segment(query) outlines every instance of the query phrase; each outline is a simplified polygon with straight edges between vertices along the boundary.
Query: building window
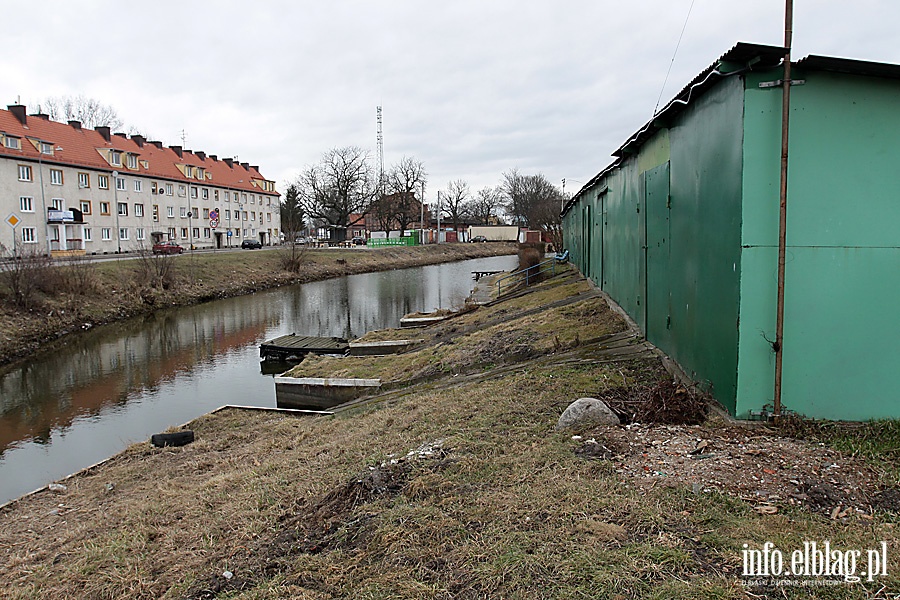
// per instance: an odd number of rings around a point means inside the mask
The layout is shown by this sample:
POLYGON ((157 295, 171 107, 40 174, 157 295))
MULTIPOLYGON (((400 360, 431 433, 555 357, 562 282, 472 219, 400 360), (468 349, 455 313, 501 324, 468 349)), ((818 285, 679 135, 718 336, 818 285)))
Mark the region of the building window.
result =
POLYGON ((250 215, 251 217, 251 221, 255 221, 256 219, 256 213, 255 211, 251 211, 250 215))
POLYGON ((195 218, 199 218, 199 211, 197 207, 191 207, 191 216, 195 218))
POLYGON ((219 190, 214 190, 214 200, 217 201, 219 200, 219 190))
POLYGON ((135 179, 133 183, 134 183, 134 191, 137 192, 142 192, 142 181, 143 180, 135 179))
POLYGON ((40 142, 40 153, 47 155, 53 155, 53 145, 46 142, 40 142))
POLYGON ((154 222, 158 222, 159 220, 159 205, 154 204, 153 206, 152 204, 152 218, 154 222))
POLYGON ((179 185, 178 188, 178 196, 181 197, 185 197, 186 193, 186 186, 184 185, 179 185))
POLYGON ((167 206, 167 217, 172 218, 174 218, 174 207, 171 206, 167 206))
POLYGON ((101 201, 100 204, 100 214, 103 215, 110 215, 110 203, 108 202, 101 201))
POLYGON ((197 187, 192 186, 190 189, 190 197, 195 200, 198 196, 198 191, 197 187))
POLYGON ((109 228, 101 228, 101 238, 103 241, 107 241, 111 240, 111 229, 109 228))
POLYGON ((225 219, 230 221, 230 210, 226 209, 224 212, 224 217, 225 219))
POLYGON ((196 178, 200 180, 203 180, 205 176, 205 172, 203 168, 197 168, 197 174, 196 178))
POLYGON ((174 188, 173 184, 169 183, 165 184, 165 191, 166 195, 171 196, 175 195, 174 194, 174 188))
POLYGON ((120 216, 128 216, 128 207, 127 203, 123 203, 121 202, 117 204, 118 209, 117 210, 117 214, 120 216))
POLYGON ((86 200, 81 200, 80 203, 80 209, 82 213, 86 215, 90 215, 91 213, 91 202, 86 200))
POLYGON ((20 197, 20 210, 23 212, 34 212, 33 203, 33 197, 20 197))
POLYGON ((32 167, 27 165, 18 165, 18 177, 20 181, 33 181, 32 167))
POLYGON ((208 219, 209 217, 209 212, 210 212, 208 208, 204 208, 203 211, 203 219, 208 219))
POLYGON ((236 221, 240 221, 240 211, 236 210, 234 212, 234 218, 236 221))
POLYGON ((255 196, 254 194, 250 194, 250 202, 251 204, 255 204, 255 196))
POLYGON ((134 206, 134 215, 137 217, 143 217, 144 215, 144 205, 142 204, 136 203, 134 206))
POLYGON ((245 203, 247 202, 247 195, 248 194, 244 193, 240 196, 242 197, 242 202, 245 203))
POLYGON ((185 165, 184 168, 184 172, 186 177, 191 178, 193 177, 193 169, 191 166, 185 165))
POLYGON ((86 227, 85 229, 84 227, 84 239, 87 243, 92 241, 92 232, 91 228, 86 227))
POLYGON ((21 148, 20 143, 20 139, 16 137, 6 136, 5 143, 6 147, 12 149, 17 149, 17 150, 21 148))
POLYGON ((209 228, 204 228, 203 231, 203 237, 206 239, 210 239, 211 237, 211 229, 209 228))
POLYGON ((119 228, 119 240, 121 241, 125 241, 129 240, 129 232, 128 228, 119 228))
POLYGON ((184 239, 188 239, 188 228, 181 228, 181 238, 184 239))
POLYGON ((51 185, 63 185, 63 171, 58 169, 54 169, 50 168, 50 175, 51 185))
POLYGON ((137 155, 129 153, 127 156, 127 163, 128 168, 133 169, 137 169, 138 167, 137 159, 137 155))
POLYGON ((209 191, 207 188, 203 188, 202 191, 202 197, 204 200, 208 200, 209 198, 209 191))
POLYGON ((90 177, 89 173, 78 173, 78 180, 79 188, 90 188, 90 177))
POLYGON ((248 213, 247 211, 243 211, 243 219, 244 221, 248 220, 248 213))
POLYGON ((192 232, 193 236, 195 239, 199 239, 200 235, 200 229, 196 227, 194 228, 192 228, 192 232))
POLYGON ((224 193, 224 201, 226 202, 230 202, 230 192, 226 191, 224 193))
POLYGON ((176 229, 174 228, 169 228, 168 231, 168 238, 173 241, 176 237, 176 229))
POLYGON ((51 198, 51 208, 55 210, 64 210, 64 199, 58 198, 51 198))
POLYGON ((272 214, 270 213, 268 213, 266 214, 267 218, 267 222, 271 222, 272 220, 272 214))
POLYGON ((181 208, 180 206, 180 217, 183 218, 187 218, 187 207, 182 206, 181 208))
POLYGON ((121 152, 114 150, 110 151, 110 161, 111 165, 116 166, 121 166, 121 152))
POLYGON ((36 236, 34 227, 22 227, 22 239, 23 243, 36 243, 36 236))
POLYGON ((126 191, 127 189, 126 182, 125 178, 121 178, 117 177, 116 180, 116 189, 120 191, 126 191))
POLYGON ((141 241, 145 240, 145 232, 144 228, 137 228, 136 231, 136 240, 141 241))
POLYGON ((97 175, 98 187, 101 189, 109 189, 109 177, 106 175, 97 175))

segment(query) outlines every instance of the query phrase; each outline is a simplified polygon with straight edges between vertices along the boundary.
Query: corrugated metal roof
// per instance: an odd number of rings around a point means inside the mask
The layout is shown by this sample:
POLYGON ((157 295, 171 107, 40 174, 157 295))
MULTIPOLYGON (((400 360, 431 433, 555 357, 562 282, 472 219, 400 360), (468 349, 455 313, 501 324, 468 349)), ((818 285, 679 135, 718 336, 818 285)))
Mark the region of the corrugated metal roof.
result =
MULTIPOLYGON (((774 68, 780 63, 787 52, 787 48, 739 42, 686 85, 669 103, 612 154, 617 159, 588 181, 566 204, 562 212, 563 216, 581 195, 618 166, 625 156, 635 151, 661 128, 672 117, 685 110, 689 102, 716 84, 720 78, 749 70, 774 68)), ((810 55, 794 63, 800 69, 896 79, 900 79, 900 65, 815 55, 810 55)))
POLYGON ((810 55, 795 63, 799 68, 804 69, 835 72, 849 74, 887 78, 900 79, 900 65, 889 63, 883 63, 815 55, 810 55))

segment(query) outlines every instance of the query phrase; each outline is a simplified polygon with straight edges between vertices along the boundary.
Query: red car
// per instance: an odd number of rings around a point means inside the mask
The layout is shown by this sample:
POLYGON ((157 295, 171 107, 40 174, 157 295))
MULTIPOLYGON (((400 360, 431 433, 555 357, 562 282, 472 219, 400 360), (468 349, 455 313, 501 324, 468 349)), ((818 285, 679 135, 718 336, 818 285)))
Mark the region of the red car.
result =
POLYGON ((153 245, 152 250, 153 254, 180 254, 184 252, 184 248, 175 242, 162 242, 153 245))

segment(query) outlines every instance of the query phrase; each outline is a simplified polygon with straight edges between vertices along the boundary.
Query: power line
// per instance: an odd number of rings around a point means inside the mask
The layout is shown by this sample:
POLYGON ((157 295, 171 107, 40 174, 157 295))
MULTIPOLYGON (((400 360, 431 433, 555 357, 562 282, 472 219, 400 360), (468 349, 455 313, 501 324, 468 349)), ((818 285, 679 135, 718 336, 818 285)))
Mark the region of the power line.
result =
POLYGON ((691 3, 675 48, 666 76, 655 107, 653 113, 655 115, 658 109, 660 103, 673 65, 685 31, 694 5, 695 0, 691 0, 691 3))

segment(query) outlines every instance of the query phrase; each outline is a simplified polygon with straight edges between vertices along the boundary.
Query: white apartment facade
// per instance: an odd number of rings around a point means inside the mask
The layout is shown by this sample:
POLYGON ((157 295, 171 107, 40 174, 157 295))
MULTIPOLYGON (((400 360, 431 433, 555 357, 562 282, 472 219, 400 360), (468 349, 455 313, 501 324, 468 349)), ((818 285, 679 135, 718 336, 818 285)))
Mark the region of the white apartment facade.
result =
POLYGON ((150 248, 154 242, 169 240, 200 249, 238 246, 247 238, 268 245, 280 243, 280 198, 273 181, 265 179, 256 166, 146 140, 140 135, 111 134, 109 128, 84 129, 76 120, 65 124, 51 121, 44 115, 26 115, 25 106, 14 105, 0 111, 0 219, 0 246, 5 256, 21 250, 54 255, 128 253, 150 248))

